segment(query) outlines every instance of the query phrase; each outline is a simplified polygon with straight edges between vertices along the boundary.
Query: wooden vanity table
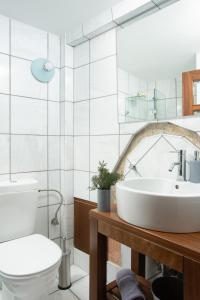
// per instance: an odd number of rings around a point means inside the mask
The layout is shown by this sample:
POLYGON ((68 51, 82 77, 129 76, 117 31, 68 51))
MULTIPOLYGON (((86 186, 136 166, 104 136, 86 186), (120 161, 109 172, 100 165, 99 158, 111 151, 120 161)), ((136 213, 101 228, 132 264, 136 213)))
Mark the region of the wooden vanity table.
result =
MULTIPOLYGON (((184 279, 184 300, 200 300, 200 233, 179 234, 159 232, 140 228, 129 224, 123 221, 117 216, 116 212, 111 212, 105 213, 99 212, 95 209, 90 211, 90 300, 94 300, 117 299, 112 296, 112 291, 117 294, 116 285, 114 281, 106 287, 106 273, 107 251, 107 239, 111 238, 131 248, 132 250, 131 267, 134 272, 139 275, 140 282, 148 289, 148 285, 144 279, 142 279, 145 273, 145 255, 149 256, 157 261, 166 265, 178 271, 183 273, 184 279)), ((147 290, 148 299, 152 299, 150 295, 147 290)))

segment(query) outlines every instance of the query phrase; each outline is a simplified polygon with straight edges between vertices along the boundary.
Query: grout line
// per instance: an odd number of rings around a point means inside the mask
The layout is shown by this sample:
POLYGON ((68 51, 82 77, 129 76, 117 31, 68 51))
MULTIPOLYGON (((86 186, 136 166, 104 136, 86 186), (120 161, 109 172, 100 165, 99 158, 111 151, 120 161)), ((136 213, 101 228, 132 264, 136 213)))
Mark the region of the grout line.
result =
POLYGON ((19 136, 25 136, 40 137, 49 137, 47 136, 52 137, 59 137, 59 135, 54 135, 50 134, 52 135, 42 134, 26 133, 8 133, 10 132, 5 133, 1 132, 3 133, 0 133, 0 135, 4 135, 19 136))
MULTIPOLYGON (((89 50, 89 59, 89 63, 80 65, 74 68, 74 70, 80 69, 80 68, 88 66, 94 63, 99 62, 105 60, 114 56, 116 56, 116 53, 111 54, 103 57, 99 59, 93 60, 91 60, 90 51, 92 50, 89 50)), ((92 39, 88 41, 89 43, 92 39)), ((90 49, 91 45, 90 45, 89 49, 90 49)))
MULTIPOLYGON (((91 170, 91 139, 91 83, 90 85, 91 79, 91 40, 89 40, 89 88, 89 100, 90 98, 88 105, 89 103, 89 139, 88 144, 89 142, 88 155, 89 172, 88 181, 88 186, 90 186, 91 170)), ((89 189, 88 194, 88 198, 90 201, 91 197, 91 192, 89 189)))
MULTIPOLYGON (((24 98, 34 100, 41 101, 58 103, 63 102, 72 102, 70 101, 64 101, 54 100, 50 100, 42 98, 36 98, 29 96, 24 95, 12 94, 11 91, 8 93, 6 93, 0 92, 0 95, 11 96, 11 97, 24 98)), ((11 81, 11 77, 10 75, 10 79, 11 81)))
MULTIPOLYGON (((60 128, 59 127, 60 131, 59 146, 59 178, 59 187, 61 193, 62 191, 62 180, 61 175, 62 177, 61 170, 61 142, 62 124, 62 118, 61 101, 61 68, 59 71, 59 114, 60 120, 59 124, 60 128)), ((62 217, 62 213, 60 213, 60 237, 62 233, 62 217)), ((61 41, 61 36, 60 38, 60 54, 59 52, 60 58, 60 67, 61 65, 61 54, 62 56, 61 49, 62 46, 61 41)), ((64 105, 64 117, 65 115, 65 103, 64 105)), ((65 126, 63 129, 64 130, 65 126)), ((61 208, 62 210, 62 207, 61 208)))
POLYGON ((9 17, 9 94, 10 92, 9 99, 9 179, 12 180, 11 176, 12 166, 12 146, 11 129, 12 123, 11 116, 12 118, 11 103, 11 70, 11 20, 9 17))
POLYGON ((70 289, 72 288, 69 289, 72 294, 78 299, 76 300, 82 300, 70 289))
POLYGON ((74 104, 81 102, 92 100, 95 100, 109 97, 113 96, 117 96, 117 93, 113 93, 113 94, 104 95, 97 97, 93 97, 91 98, 78 100, 74 101, 74 104))
MULTIPOLYGON (((48 138, 49 130, 49 105, 48 101, 47 102, 47 170, 48 168, 47 175, 47 189, 49 189, 49 136, 48 138)), ((49 210, 49 192, 47 192, 47 202, 48 206, 47 211, 47 226, 48 236, 50 239, 50 224, 49 219, 50 215, 49 210)), ((47 32, 47 60, 49 57, 49 35, 47 32)), ((48 100, 49 97, 49 84, 47 81, 47 100, 48 100)))
MULTIPOLYGON (((118 65, 118 49, 117 44, 118 46, 118 40, 117 29, 115 29, 115 37, 116 45, 115 43, 116 49, 116 79, 117 95, 117 104, 116 102, 117 108, 117 113, 118 129, 118 160, 120 156, 121 141, 120 138, 120 130, 119 113, 119 90, 118 92, 119 86, 118 65)), ((113 16, 113 11, 112 14, 113 16)), ((111 10, 112 12, 112 9, 111 10)))
MULTIPOLYGON (((10 48, 9 53, 0 52, 0 55, 3 55, 10 56, 11 60, 13 58, 21 60, 28 62, 32 62, 35 60, 33 59, 27 58, 11 54, 11 45, 10 48)), ((61 68, 54 65, 55 69, 61 69, 61 68)), ((9 19, 10 23, 10 29, 11 27, 11 19, 9 19)), ((10 46, 11 44, 11 38, 10 39, 10 46)), ((11 37, 11 35, 9 36, 11 37)))

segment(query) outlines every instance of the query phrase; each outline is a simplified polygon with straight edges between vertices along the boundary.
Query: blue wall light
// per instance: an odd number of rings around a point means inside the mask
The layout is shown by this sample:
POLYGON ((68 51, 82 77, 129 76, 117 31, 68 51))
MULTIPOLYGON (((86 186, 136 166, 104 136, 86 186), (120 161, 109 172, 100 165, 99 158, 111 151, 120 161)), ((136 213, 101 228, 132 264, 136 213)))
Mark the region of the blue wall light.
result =
POLYGON ((53 65, 49 60, 41 58, 34 60, 31 65, 31 71, 33 76, 39 81, 45 83, 47 83, 52 80, 53 77, 55 73, 55 69, 53 65))

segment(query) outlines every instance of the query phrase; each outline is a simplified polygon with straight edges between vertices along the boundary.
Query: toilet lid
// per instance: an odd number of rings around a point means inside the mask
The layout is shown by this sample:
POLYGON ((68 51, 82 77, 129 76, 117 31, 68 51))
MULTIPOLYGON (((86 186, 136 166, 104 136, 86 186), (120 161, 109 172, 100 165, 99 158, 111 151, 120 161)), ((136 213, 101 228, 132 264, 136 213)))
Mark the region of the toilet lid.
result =
POLYGON ((61 250, 55 243, 43 236, 38 234, 34 234, 29 236, 21 238, 6 242, 0 244, 0 273, 9 276, 26 276, 31 275, 42 272, 49 268, 58 263, 61 258, 62 254, 61 250))

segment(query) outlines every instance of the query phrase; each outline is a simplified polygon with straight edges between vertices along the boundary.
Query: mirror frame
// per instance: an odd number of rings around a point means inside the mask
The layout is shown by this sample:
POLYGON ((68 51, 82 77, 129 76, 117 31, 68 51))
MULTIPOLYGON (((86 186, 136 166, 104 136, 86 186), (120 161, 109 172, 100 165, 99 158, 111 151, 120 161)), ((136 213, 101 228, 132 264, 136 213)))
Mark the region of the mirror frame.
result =
POLYGON ((196 81, 200 81, 200 70, 192 70, 194 71, 184 72, 182 74, 182 79, 183 97, 183 116, 187 116, 195 114, 193 113, 199 111, 200 111, 200 104, 194 104, 193 101, 194 97, 193 92, 193 83, 196 81))

